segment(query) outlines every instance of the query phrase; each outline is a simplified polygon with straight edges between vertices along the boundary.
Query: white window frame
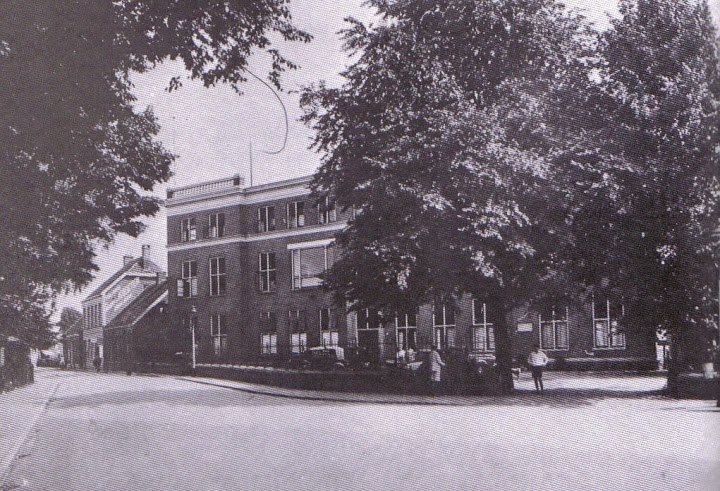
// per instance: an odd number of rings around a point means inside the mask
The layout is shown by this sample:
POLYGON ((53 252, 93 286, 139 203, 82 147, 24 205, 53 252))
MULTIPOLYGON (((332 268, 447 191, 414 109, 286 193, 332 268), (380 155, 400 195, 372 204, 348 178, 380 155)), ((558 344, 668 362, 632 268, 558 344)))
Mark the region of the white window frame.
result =
POLYGON ((452 302, 442 301, 444 302, 433 302, 433 331, 435 344, 441 349, 456 347, 456 330, 455 307, 452 302), (438 307, 442 307, 442 323, 438 324, 437 321, 437 311, 438 307), (448 323, 448 310, 451 310, 453 315, 453 323, 448 323))
MULTIPOLYGON (((626 349, 626 344, 625 333, 617 332, 618 326, 618 319, 612 317, 611 301, 607 299, 603 302, 597 301, 593 298, 591 306, 592 310, 593 340, 594 349, 626 349), (605 315, 602 317, 596 317, 596 304, 605 303, 605 315), (607 342, 600 342, 599 336, 602 336, 607 342)), ((624 315, 624 304, 620 304, 621 315, 624 315)))
POLYGON ((214 213, 209 215, 208 220, 208 238, 222 238, 225 234, 225 213, 214 213))
POLYGON ((490 352, 494 352, 495 348, 494 329, 494 324, 487 321, 487 308, 486 304, 477 299, 472 299, 472 347, 474 351, 490 352))
POLYGON ((226 261, 224 257, 210 257, 209 262, 210 290, 210 296, 222 296, 226 294, 227 288, 227 284, 226 261), (213 274, 213 262, 216 261, 216 272, 213 274))
POLYGON ((277 324, 275 314, 274 312, 260 312, 261 321, 260 319, 261 350, 261 354, 268 355, 272 355, 277 354, 277 324))
POLYGON ((276 230, 275 206, 271 205, 264 206, 258 207, 258 232, 260 233, 272 231, 276 230))
POLYGON ((276 290, 277 282, 277 273, 276 252, 260 252, 258 258, 258 270, 259 276, 258 287, 261 292, 272 292, 276 290), (266 268, 263 270, 263 255, 265 258, 266 268), (272 261, 270 260, 272 256, 272 261))
POLYGON ((396 313, 395 317, 396 335, 396 347, 401 350, 407 350, 408 348, 417 349, 417 312, 411 314, 406 312, 404 313, 396 313), (410 333, 413 333, 414 345, 412 347, 408 341, 410 337, 410 333), (411 322, 411 315, 414 320, 414 322, 411 322))
POLYGON ((321 343, 324 348, 335 348, 339 346, 339 334, 332 315, 332 310, 329 308, 321 308, 319 311, 319 320, 321 336, 321 343))
POLYGON ((190 298, 197 297, 198 293, 197 272, 197 262, 193 260, 188 261, 183 261, 181 264, 181 277, 177 283, 177 297, 190 298), (193 264, 195 271, 195 275, 193 275, 193 264))
POLYGON ((197 240, 197 232, 196 221, 194 217, 189 217, 181 220, 181 242, 187 242, 197 240))
POLYGON ((227 331, 226 318, 225 314, 215 313, 210 316, 210 333, 213 352, 214 356, 222 356, 227 354, 227 331))
POLYGON ((295 201, 287 204, 287 224, 288 228, 299 228, 305 226, 305 220, 304 201, 295 201))
POLYGON ((307 350, 307 325, 305 311, 297 309, 288 309, 288 324, 290 335, 290 349, 292 354, 299 354, 307 350))
POLYGON ((324 260, 323 270, 321 274, 325 272, 329 269, 329 252, 333 246, 331 243, 326 245, 323 245, 311 247, 295 248, 291 249, 291 286, 293 290, 305 288, 318 287, 322 285, 322 280, 316 276, 311 276, 303 277, 302 272, 302 252, 315 249, 323 248, 324 260), (299 259, 300 263, 300 276, 296 276, 296 263, 299 259), (303 280, 310 280, 314 280, 307 285, 303 285, 303 280))
POLYGON ((337 221, 337 207, 334 199, 332 199, 327 195, 322 202, 318 204, 319 220, 319 224, 328 224, 337 221))
POLYGON ((549 350, 565 351, 569 350, 569 339, 570 335, 568 319, 569 317, 569 307, 558 308, 552 307, 551 319, 543 320, 541 313, 539 316, 539 324, 540 328, 539 333, 539 343, 541 348, 549 350), (553 342, 552 344, 544 342, 544 333, 547 328, 551 330, 553 342), (568 343, 564 346, 559 343, 559 339, 563 338, 557 334, 562 329, 565 333, 565 338, 568 343), (565 316, 563 318, 557 317, 557 310, 564 311, 565 316))

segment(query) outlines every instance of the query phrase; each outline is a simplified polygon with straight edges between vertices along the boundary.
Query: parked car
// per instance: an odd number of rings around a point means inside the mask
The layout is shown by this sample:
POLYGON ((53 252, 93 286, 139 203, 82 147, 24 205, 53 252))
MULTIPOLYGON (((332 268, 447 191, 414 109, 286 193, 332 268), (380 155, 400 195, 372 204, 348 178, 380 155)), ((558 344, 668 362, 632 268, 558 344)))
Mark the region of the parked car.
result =
POLYGON ((312 347, 290 360, 290 368, 331 371, 332 370, 346 370, 346 363, 344 357, 344 350, 339 347, 334 348, 316 347, 312 347))

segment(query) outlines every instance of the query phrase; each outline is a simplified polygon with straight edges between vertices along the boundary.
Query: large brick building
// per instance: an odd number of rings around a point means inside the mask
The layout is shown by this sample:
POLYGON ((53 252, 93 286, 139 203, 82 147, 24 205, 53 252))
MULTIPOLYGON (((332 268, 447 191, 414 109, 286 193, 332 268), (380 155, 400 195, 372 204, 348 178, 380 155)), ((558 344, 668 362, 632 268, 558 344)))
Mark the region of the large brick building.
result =
MULTIPOLYGON (((246 188, 238 176, 167 191, 169 296, 168 307, 171 319, 186 330, 196 327, 198 361, 202 363, 244 363, 284 361, 312 346, 358 347, 375 362, 394 358, 399 350, 424 348, 435 342, 443 349, 454 348, 483 356, 495 352, 493 322, 482 303, 467 296, 441 304, 421 306, 417 312, 400 314, 382 322, 373 311, 347 315, 344 306, 333 305, 332 294, 321 289, 318 275, 331 265, 337 252, 333 244, 334 234, 345 227, 353 212, 337 210, 331 200, 318 204, 310 196, 308 177, 246 188)), ((600 298, 583 307, 559 306, 546 312, 518 311, 507 313, 515 355, 522 358, 536 341, 554 358, 569 364, 586 364, 590 366, 654 366, 654 339, 645 339, 617 331, 617 321, 623 307, 600 298)))

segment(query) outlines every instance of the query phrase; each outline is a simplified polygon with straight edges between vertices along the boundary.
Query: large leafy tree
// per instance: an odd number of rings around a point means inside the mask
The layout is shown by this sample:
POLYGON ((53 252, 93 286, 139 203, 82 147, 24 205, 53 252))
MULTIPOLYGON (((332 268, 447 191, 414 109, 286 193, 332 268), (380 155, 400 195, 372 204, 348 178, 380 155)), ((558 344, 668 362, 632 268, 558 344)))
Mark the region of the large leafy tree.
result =
POLYGON ((574 216, 575 250, 575 274, 621 298, 626 306, 625 328, 644 331, 651 340, 657 328, 671 334, 673 363, 670 375, 671 388, 678 371, 701 362, 710 340, 717 335, 717 289, 717 263, 713 265, 713 254, 718 255, 718 244, 711 234, 719 225, 718 211, 720 162, 720 53, 707 2, 694 0, 623 0, 620 4, 620 16, 602 37, 603 66, 599 73, 602 94, 594 100, 596 110, 606 118, 596 141, 602 158, 583 182, 585 199, 574 216))
MULTIPOLYGON (((308 41, 310 36, 292 26, 286 0, 180 2, 173 0, 158 1, 124 0, 113 2, 94 1, 7 0, 0 5, 0 199, 3 233, 0 243, 0 335, 16 336, 36 345, 46 344, 48 321, 45 306, 61 290, 84 286, 98 267, 94 264, 94 246, 112 241, 118 232, 136 236, 142 231, 142 218, 158 211, 158 200, 149 194, 155 184, 169 179, 172 157, 155 138, 159 128, 151 111, 135 111, 129 73, 146 70, 168 58, 181 60, 191 75, 209 85, 224 81, 236 87, 243 81, 248 58, 253 50, 266 50, 270 60, 269 77, 277 86, 280 73, 292 65, 269 43, 270 32, 288 40, 308 41)), ((169 88, 178 87, 179 77, 169 81, 169 88)))
POLYGON ((567 142, 561 138, 559 128, 578 128, 579 113, 562 114, 561 108, 583 103, 590 80, 592 38, 581 19, 551 0, 462 1, 434 0, 371 1, 384 20, 378 26, 369 28, 354 20, 345 34, 347 49, 358 52, 360 58, 345 72, 346 82, 341 88, 311 87, 304 92, 305 119, 317 132, 315 146, 323 155, 323 163, 313 182, 318 194, 333 193, 341 207, 353 207, 358 215, 338 238, 343 254, 327 275, 327 284, 337 292, 338 302, 349 302, 354 309, 369 307, 388 311, 409 309, 438 297, 467 292, 485 300, 495 323, 497 354, 505 389, 511 389, 509 339, 504 313, 530 300, 541 284, 554 285, 543 292, 563 291, 558 285, 566 281, 562 262, 554 253, 568 238, 563 201, 565 190, 554 182, 555 166, 567 160, 567 142))

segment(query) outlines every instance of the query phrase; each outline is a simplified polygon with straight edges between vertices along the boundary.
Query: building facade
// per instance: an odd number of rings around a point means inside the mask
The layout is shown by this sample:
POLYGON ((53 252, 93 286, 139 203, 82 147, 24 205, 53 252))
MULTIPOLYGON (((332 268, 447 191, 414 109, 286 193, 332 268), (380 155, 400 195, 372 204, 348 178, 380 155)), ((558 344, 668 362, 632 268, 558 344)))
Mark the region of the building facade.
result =
POLYGON ((150 245, 143 245, 141 257, 124 256, 123 267, 104 282, 87 297, 82 301, 83 319, 82 338, 83 348, 83 355, 81 359, 85 367, 92 367, 95 358, 104 359, 103 338, 104 327, 148 287, 157 284, 157 275, 162 273, 161 268, 149 259, 150 245))
MULTIPOLYGON (((329 198, 318 204, 309 194, 310 176, 253 187, 244 187, 238 176, 167 191, 169 292, 168 311, 183 332, 195 330, 197 355, 199 363, 260 363, 281 364, 312 346, 355 348, 371 363, 380 363, 436 343, 442 350, 453 350, 477 356, 492 356, 495 349, 493 316, 482 302, 468 296, 421 306, 417 311, 384 316, 369 310, 347 314, 344 306, 334 305, 332 294, 322 289, 319 275, 331 266, 337 254, 333 238, 352 218, 352 211, 340 211, 329 198)), ((618 322, 623 306, 604 299, 594 299, 583 307, 557 306, 544 312, 518 310, 507 313, 515 357, 522 360, 536 342, 552 357, 564 363, 603 367, 632 366, 651 368, 654 364, 654 339, 643 339, 620 331, 618 322)))

